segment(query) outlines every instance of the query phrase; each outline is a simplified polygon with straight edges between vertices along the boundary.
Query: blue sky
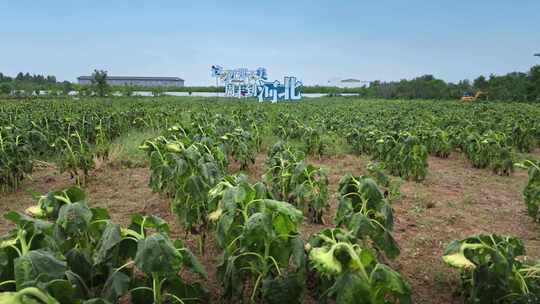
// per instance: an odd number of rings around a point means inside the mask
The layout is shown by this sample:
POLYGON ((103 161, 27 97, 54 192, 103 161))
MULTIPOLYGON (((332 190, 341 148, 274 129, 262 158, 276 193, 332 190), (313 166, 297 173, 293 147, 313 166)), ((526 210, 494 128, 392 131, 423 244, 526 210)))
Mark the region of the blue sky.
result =
POLYGON ((90 74, 95 68, 108 70, 110 75, 151 76, 176 76, 184 78, 187 85, 212 85, 209 68, 213 63, 227 67, 267 67, 270 78, 281 79, 286 75, 295 75, 308 84, 326 84, 329 79, 353 77, 364 80, 396 80, 427 74, 451 81, 493 73, 500 74, 512 71, 525 71, 540 60, 531 54, 540 51, 540 0, 505 1, 501 0, 407 1, 297 0, 247 1, 199 1, 79 0, 40 1, 36 0, 5 0, 0 3, 0 72, 11 75, 21 71, 56 75, 61 80, 75 81, 76 76, 90 74))

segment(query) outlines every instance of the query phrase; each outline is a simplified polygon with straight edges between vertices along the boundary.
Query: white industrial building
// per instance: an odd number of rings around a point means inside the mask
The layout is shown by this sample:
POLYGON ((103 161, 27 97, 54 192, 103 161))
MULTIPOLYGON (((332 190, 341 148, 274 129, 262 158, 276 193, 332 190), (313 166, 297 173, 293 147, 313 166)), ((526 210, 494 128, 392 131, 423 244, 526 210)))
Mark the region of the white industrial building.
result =
POLYGON ((369 81, 364 81, 352 78, 348 78, 344 79, 340 78, 331 78, 326 85, 328 86, 344 88, 356 88, 364 86, 369 85, 369 81))

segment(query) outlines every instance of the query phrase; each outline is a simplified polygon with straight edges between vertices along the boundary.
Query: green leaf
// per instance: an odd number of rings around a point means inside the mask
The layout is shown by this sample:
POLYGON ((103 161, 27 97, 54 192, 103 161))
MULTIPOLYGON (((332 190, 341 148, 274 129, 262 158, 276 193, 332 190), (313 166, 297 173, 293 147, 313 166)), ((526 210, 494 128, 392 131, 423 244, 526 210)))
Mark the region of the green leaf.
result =
POLYGON ((274 277, 276 278, 269 277, 264 280, 262 286, 262 293, 265 303, 272 304, 295 303, 302 303, 304 299, 302 295, 305 287, 304 277, 296 274, 288 274, 284 277, 274 277))
POLYGON ((10 247, 0 248, 0 282, 2 282, 14 279, 14 259, 18 258, 18 253, 14 249, 10 247))
POLYGON ((311 249, 309 254, 309 258, 312 263, 312 266, 320 272, 324 274, 333 275, 337 275, 342 273, 343 267, 339 261, 335 258, 334 253, 335 247, 319 247, 311 249))
POLYGON ((72 202, 70 203, 81 202, 86 202, 87 196, 86 198, 86 194, 80 187, 74 186, 71 187, 63 191, 67 197, 72 202))
POLYGON ((363 303, 372 303, 370 296, 370 287, 366 281, 362 279, 358 273, 354 272, 348 272, 343 275, 338 277, 335 282, 333 286, 328 290, 328 295, 336 295, 336 304, 363 303))
POLYGON ((91 208, 92 216, 92 221, 106 220, 111 218, 110 217, 108 210, 104 208, 94 207, 95 208, 91 208))
POLYGON ((54 280, 44 283, 46 284, 39 284, 42 289, 46 290, 50 295, 58 301, 63 304, 68 304, 75 303, 75 296, 76 292, 73 287, 71 283, 67 280, 54 280))
POLYGON ((395 271, 387 266, 383 264, 377 264, 377 265, 371 274, 372 279, 379 290, 379 299, 382 304, 384 299, 390 295, 392 295, 400 300, 399 303, 404 304, 412 303, 411 296, 411 289, 409 284, 402 278, 400 274, 395 271))
POLYGON ((302 222, 303 218, 303 213, 291 204, 284 202, 274 200, 264 199, 263 202, 264 206, 269 210, 271 214, 274 214, 274 228, 281 234, 288 234, 292 232, 296 232, 296 226, 302 222))
POLYGON ((106 227, 96 247, 93 257, 95 264, 101 264, 114 258, 113 254, 113 250, 118 247, 118 246, 122 240, 121 235, 120 226, 109 222, 106 227))
POLYGON ((272 237, 272 225, 270 216, 264 213, 259 212, 251 215, 248 219, 244 226, 244 229, 242 235, 243 240, 246 242, 247 246, 255 248, 255 247, 260 248, 264 245, 267 240, 272 237))
POLYGON ((130 281, 130 277, 124 273, 120 271, 113 271, 107 279, 104 285, 101 295, 104 298, 113 303, 116 303, 119 298, 128 292, 129 288, 130 281))
POLYGON ((163 274, 174 273, 178 272, 183 261, 182 255, 178 252, 168 237, 162 234, 157 233, 150 236, 143 240, 139 240, 135 259, 135 263, 140 270, 147 274, 156 273, 163 274))
POLYGON ((61 207, 58 215, 57 224, 63 228, 64 232, 71 236, 77 236, 81 235, 87 231, 91 220, 93 215, 91 211, 85 203, 81 203, 77 202, 72 204, 67 204, 61 207))
POLYGON ((76 273, 69 270, 65 272, 66 278, 74 289, 76 298, 88 298, 91 294, 92 292, 87 285, 84 279, 76 273))
POLYGON ((360 239, 365 239, 367 235, 375 244, 377 248, 385 252, 386 255, 390 258, 395 258, 399 255, 400 251, 397 243, 390 232, 379 224, 375 222, 377 220, 370 219, 360 213, 357 213, 352 216, 348 226, 353 233, 360 239))
MULTIPOLYGON (((153 283, 147 278, 141 278, 133 277, 130 287, 130 293, 131 303, 136 304, 144 304, 153 303, 153 294, 152 290, 145 289, 153 283), (136 289, 141 287, 141 289, 136 289)), ((168 281, 165 281, 165 285, 166 283, 168 281)))
POLYGON ((60 208, 66 204, 75 203, 77 202, 86 203, 86 195, 84 191, 78 187, 74 186, 64 190, 56 191, 52 191, 43 196, 39 200, 38 207, 42 210, 44 215, 53 219, 57 218, 60 208))
POLYGON ((466 258, 463 253, 459 252, 457 253, 451 254, 443 256, 443 261, 449 265, 457 268, 466 269, 472 269, 476 267, 476 265, 466 258))
POLYGON ((148 229, 154 229, 156 232, 161 233, 166 235, 170 235, 170 229, 168 223, 164 220, 159 217, 152 215, 143 215, 139 213, 136 213, 131 215, 131 223, 129 228, 139 233, 140 233, 142 227, 145 231, 148 229))
POLYGON ((14 263, 16 285, 18 289, 33 285, 35 281, 39 280, 43 281, 47 279, 51 280, 64 278, 64 274, 67 269, 66 262, 58 259, 52 253, 42 250, 36 250, 30 251, 27 254, 17 258, 14 263))
POLYGON ((180 249, 180 251, 183 257, 183 262, 185 266, 193 272, 200 275, 201 276, 206 279, 208 275, 204 267, 199 261, 195 255, 187 248, 184 245, 180 240, 176 240, 174 243, 175 248, 180 249))
POLYGON ((4 292, 0 293, 0 304, 59 304, 59 302, 42 291, 37 288, 33 287, 29 287, 24 289, 17 292, 4 292))
POLYGON ((301 270, 305 268, 306 260, 306 256, 304 248, 304 244, 303 240, 299 237, 295 237, 290 240, 290 246, 292 250, 291 259, 292 257, 292 263, 297 269, 301 269, 301 270))
POLYGON ((44 220, 36 219, 14 211, 10 211, 4 215, 4 218, 16 224, 18 228, 24 229, 30 232, 35 233, 51 233, 54 224, 44 220))
POLYGON ((88 254, 79 248, 71 248, 65 255, 67 263, 68 268, 73 272, 85 280, 89 282, 91 281, 92 271, 92 262, 88 254))

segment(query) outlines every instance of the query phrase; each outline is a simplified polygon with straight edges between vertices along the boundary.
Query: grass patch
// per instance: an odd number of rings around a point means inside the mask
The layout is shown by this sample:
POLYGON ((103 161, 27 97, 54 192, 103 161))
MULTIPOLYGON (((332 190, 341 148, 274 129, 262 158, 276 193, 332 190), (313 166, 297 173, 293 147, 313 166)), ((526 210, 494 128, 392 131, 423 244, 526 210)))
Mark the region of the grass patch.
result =
POLYGON ((112 151, 114 151, 114 156, 111 161, 114 164, 119 164, 128 167, 142 167, 146 165, 148 161, 147 157, 144 151, 143 151, 138 148, 144 140, 158 136, 160 132, 152 130, 142 131, 137 130, 124 134, 112 142, 112 151))

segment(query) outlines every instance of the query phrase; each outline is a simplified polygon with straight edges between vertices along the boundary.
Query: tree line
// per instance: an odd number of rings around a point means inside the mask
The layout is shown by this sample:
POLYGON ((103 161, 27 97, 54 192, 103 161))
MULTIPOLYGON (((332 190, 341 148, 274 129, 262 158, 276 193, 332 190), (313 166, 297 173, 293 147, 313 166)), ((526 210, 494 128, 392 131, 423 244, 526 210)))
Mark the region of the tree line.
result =
POLYGON ((56 77, 52 75, 46 75, 34 74, 19 72, 15 77, 11 77, 0 72, 0 95, 30 95, 34 94, 38 96, 41 91, 53 91, 59 94, 65 93, 66 94, 73 90, 73 86, 69 81, 58 82, 56 77))
MULTIPOLYGON (((540 64, 530 68, 529 72, 513 72, 503 75, 480 76, 472 81, 464 80, 454 83, 435 78, 433 75, 425 75, 411 79, 387 82, 381 81, 372 81, 370 85, 356 88, 344 88, 325 86, 303 86, 303 93, 320 93, 334 95, 349 93, 357 94, 361 97, 370 98, 397 99, 459 99, 465 94, 474 94, 481 91, 491 100, 514 101, 531 101, 540 102, 540 64)), ((80 96, 103 96, 108 95, 112 92, 117 92, 125 96, 131 96, 135 90, 151 91, 155 97, 167 91, 198 92, 224 92, 224 88, 212 86, 206 87, 192 87, 156 88, 125 86, 110 87, 106 82, 107 71, 95 70, 93 74, 93 83, 88 86, 83 86, 66 81, 58 82, 55 76, 33 75, 26 73, 19 73, 13 78, 0 73, 0 95, 38 95, 42 91, 48 91, 48 95, 66 95, 72 91, 77 91, 80 96)))
POLYGON ((527 73, 519 72, 514 72, 503 75, 491 75, 487 78, 484 76, 480 76, 472 81, 464 80, 457 83, 446 82, 431 75, 425 75, 410 80, 406 80, 387 82, 374 81, 367 87, 360 88, 358 92, 361 96, 366 97, 392 99, 457 99, 466 94, 473 94, 479 92, 487 93, 486 94, 490 100, 516 101, 533 101, 540 102, 540 65, 535 65, 527 73))

